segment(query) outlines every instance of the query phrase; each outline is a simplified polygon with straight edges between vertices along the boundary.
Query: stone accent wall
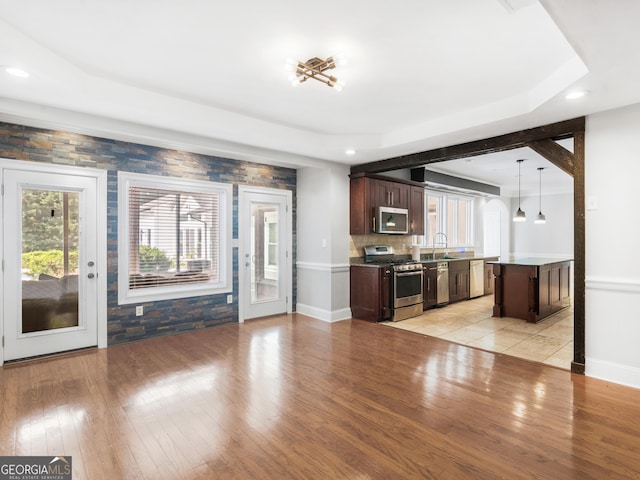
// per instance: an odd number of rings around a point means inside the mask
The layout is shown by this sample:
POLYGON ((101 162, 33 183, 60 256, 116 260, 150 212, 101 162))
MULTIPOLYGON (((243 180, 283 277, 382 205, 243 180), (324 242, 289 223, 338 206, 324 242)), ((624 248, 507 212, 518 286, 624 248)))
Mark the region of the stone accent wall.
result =
POLYGON ((107 241, 108 275, 108 341, 110 345, 156 336, 203 328, 238 321, 238 249, 233 247, 233 304, 226 304, 226 294, 143 303, 146 315, 135 317, 135 305, 118 305, 117 298, 117 172, 121 171, 210 181, 233 184, 233 238, 238 239, 238 185, 251 185, 293 191, 293 305, 295 310, 296 290, 295 252, 296 238, 296 170, 132 143, 65 132, 30 127, 0 122, 0 158, 101 169, 108 171, 108 237, 107 241))

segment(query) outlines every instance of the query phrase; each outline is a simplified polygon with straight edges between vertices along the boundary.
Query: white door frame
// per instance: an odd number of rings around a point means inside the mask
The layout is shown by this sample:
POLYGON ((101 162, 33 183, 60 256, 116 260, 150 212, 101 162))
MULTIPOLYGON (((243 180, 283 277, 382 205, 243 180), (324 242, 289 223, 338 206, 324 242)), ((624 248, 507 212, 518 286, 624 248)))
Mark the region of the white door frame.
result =
POLYGON ((244 322, 246 313, 244 305, 251 292, 245 288, 246 282, 246 274, 247 270, 244 266, 242 255, 243 243, 247 235, 251 235, 251 231, 246 231, 247 222, 243 215, 245 204, 244 193, 250 193, 285 196, 287 205, 286 218, 286 249, 288 253, 283 264, 286 270, 285 279, 283 288, 288 300, 286 304, 286 312, 291 314, 292 310, 293 297, 292 295, 293 289, 292 280, 293 276, 292 265, 292 250, 293 228, 292 221, 293 217, 292 212, 292 191, 288 190, 240 185, 238 188, 238 254, 238 301, 239 323, 244 322))
MULTIPOLYGON (((91 177, 96 179, 97 191, 97 205, 98 217, 96 221, 97 233, 97 254, 96 258, 97 288, 97 343, 99 348, 107 347, 107 171, 97 169, 64 166, 0 158, 0 179, 4 178, 3 173, 5 169, 18 170, 29 172, 51 173, 65 175, 91 177)), ((4 234, 3 230, 4 220, 3 215, 5 198, 3 194, 0 198, 0 243, 0 253, 4 252, 4 234)), ((0 298, 1 305, 0 312, 0 336, 4 338, 4 298, 0 298)), ((4 362, 4 347, 0 342, 0 367, 4 362)), ((4 293, 4 273, 0 277, 0 291, 4 293)))

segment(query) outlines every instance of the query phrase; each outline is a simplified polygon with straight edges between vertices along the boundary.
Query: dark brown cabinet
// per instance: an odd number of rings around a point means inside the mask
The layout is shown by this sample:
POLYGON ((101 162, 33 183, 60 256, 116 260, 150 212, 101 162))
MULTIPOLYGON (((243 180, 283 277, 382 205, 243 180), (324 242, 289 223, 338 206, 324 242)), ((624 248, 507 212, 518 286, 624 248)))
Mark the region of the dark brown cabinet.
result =
POLYGON ((411 186, 410 191, 409 218, 409 233, 413 235, 424 235, 424 210, 425 206, 424 189, 423 187, 411 186))
POLYGON ((493 258, 485 259, 484 270, 484 294, 486 295, 495 293, 494 292, 495 279, 493 271, 493 265, 486 262, 493 261, 497 261, 497 257, 493 258))
POLYGON ((507 317, 520 318, 532 323, 536 323, 552 314, 570 306, 571 283, 571 273, 570 260, 538 259, 526 259, 521 262, 494 263, 495 286, 493 317, 507 317))
POLYGON ((556 263, 549 265, 540 266, 538 273, 538 295, 539 300, 538 309, 538 319, 544 318, 570 305, 570 283, 571 279, 570 262, 556 263))
POLYGON ((350 181, 350 235, 365 235, 371 233, 374 228, 375 206, 376 198, 374 192, 374 185, 369 178, 362 177, 352 177, 350 181))
POLYGON ((449 304, 470 298, 470 264, 468 260, 449 261, 449 304))
POLYGON ((373 183, 374 189, 375 206, 386 206, 396 208, 400 208, 409 209, 409 197, 410 187, 411 186, 396 182, 372 179, 368 179, 373 183))
POLYGON ((434 308, 437 304, 437 263, 427 263, 423 265, 423 271, 424 275, 423 280, 423 310, 434 308))
POLYGON ((363 265, 352 265, 350 268, 350 300, 352 316, 354 318, 375 322, 391 319, 391 314, 390 301, 391 297, 390 292, 390 282, 391 272, 388 267, 383 267, 363 265))
POLYGON ((374 220, 376 207, 383 206, 408 209, 409 213, 409 234, 424 235, 424 187, 414 182, 397 181, 380 176, 360 174, 351 175, 350 186, 350 235, 366 235, 374 232, 374 220))

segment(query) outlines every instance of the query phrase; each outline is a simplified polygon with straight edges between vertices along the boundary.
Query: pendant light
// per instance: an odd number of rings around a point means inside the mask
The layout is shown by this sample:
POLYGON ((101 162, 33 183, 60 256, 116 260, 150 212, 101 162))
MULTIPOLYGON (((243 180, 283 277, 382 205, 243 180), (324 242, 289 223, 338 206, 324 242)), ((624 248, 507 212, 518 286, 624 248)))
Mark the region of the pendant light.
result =
POLYGON ((538 224, 542 224, 546 223, 546 219, 545 215, 541 212, 541 176, 542 170, 545 168, 541 167, 538 167, 539 175, 540 178, 539 183, 539 212, 534 222, 534 223, 538 224))
POLYGON ((521 208, 521 184, 520 186, 521 178, 521 165, 524 159, 517 159, 519 173, 518 174, 518 209, 515 214, 513 218, 513 222, 522 222, 526 221, 526 217, 525 213, 521 208))

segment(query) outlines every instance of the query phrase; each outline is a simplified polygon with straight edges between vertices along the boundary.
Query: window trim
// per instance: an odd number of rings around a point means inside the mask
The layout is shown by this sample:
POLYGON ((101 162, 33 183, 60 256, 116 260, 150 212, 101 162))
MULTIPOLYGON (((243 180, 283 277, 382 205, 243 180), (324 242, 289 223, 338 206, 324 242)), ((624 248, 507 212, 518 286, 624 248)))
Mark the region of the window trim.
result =
MULTIPOLYGON (((465 244, 459 244, 451 242, 448 246, 454 248, 466 248, 473 247, 475 242, 474 227, 474 220, 476 204, 474 196, 447 192, 439 190, 425 189, 425 226, 423 246, 427 247, 432 246, 431 239, 428 238, 428 200, 429 196, 438 198, 439 213, 437 221, 437 232, 447 232, 447 227, 448 203, 449 199, 455 199, 458 201, 462 200, 468 202, 468 212, 466 221, 467 225, 467 236, 465 244)), ((458 230, 458 208, 456 208, 454 223, 454 230, 456 238, 459 235, 458 230)))
POLYGON ((229 293, 233 291, 232 245, 233 185, 207 181, 125 172, 118 172, 118 304, 127 304, 229 293), (205 193, 216 193, 220 195, 219 217, 220 221, 219 236, 220 253, 219 270, 219 281, 215 283, 188 283, 138 289, 129 289, 129 193, 130 187, 140 187, 175 190, 184 192, 205 193))

